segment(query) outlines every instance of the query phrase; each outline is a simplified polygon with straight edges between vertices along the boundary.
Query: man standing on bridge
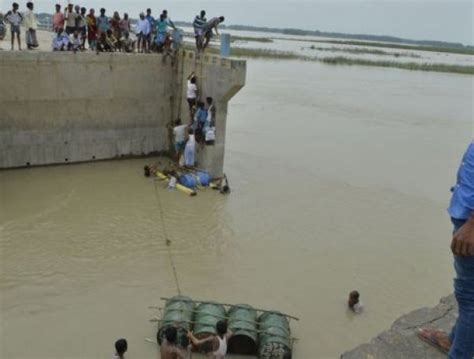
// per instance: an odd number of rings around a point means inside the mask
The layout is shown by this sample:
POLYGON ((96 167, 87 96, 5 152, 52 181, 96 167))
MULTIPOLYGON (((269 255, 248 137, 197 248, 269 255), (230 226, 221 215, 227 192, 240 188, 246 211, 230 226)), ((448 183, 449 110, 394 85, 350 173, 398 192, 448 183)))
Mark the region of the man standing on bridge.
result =
POLYGON ((454 290, 459 309, 459 317, 449 336, 443 331, 431 329, 421 329, 419 337, 442 351, 449 352, 449 359, 474 359, 474 141, 472 141, 463 158, 458 172, 456 185, 452 189, 452 199, 448 210, 454 227, 454 233, 451 245, 451 249, 454 255, 454 264, 456 275, 454 282, 454 290))

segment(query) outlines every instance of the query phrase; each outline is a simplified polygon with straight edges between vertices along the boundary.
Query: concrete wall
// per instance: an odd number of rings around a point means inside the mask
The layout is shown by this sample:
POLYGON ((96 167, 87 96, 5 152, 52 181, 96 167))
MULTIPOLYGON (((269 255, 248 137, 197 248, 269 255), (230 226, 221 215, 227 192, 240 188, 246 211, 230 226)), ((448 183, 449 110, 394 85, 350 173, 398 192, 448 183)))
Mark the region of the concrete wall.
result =
POLYGON ((69 53, 35 52, 1 52, 0 57, 0 77, 2 85, 0 93, 0 168, 5 168, 87 161, 146 155, 170 149, 169 135, 166 124, 178 117, 185 105, 186 73, 197 66, 205 73, 201 83, 204 93, 216 98, 218 106, 218 144, 212 149, 201 151, 198 157, 199 165, 210 169, 214 176, 222 172, 224 152, 226 110, 228 101, 245 83, 245 62, 209 57, 198 62, 187 53, 182 53, 173 64, 169 58, 164 62, 161 55, 69 53))

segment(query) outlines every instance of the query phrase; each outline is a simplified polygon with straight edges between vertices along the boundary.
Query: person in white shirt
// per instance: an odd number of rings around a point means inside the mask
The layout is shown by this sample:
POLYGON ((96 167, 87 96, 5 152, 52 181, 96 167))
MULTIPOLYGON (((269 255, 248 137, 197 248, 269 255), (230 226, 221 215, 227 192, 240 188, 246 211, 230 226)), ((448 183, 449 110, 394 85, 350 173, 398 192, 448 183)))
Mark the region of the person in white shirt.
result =
POLYGON ((190 120, 192 124, 194 117, 195 107, 197 103, 198 92, 197 83, 197 77, 196 77, 194 72, 193 72, 188 76, 187 81, 187 100, 190 113, 190 120))
POLYGON ((148 43, 148 39, 151 32, 151 28, 150 23, 145 17, 145 14, 142 12, 136 26, 135 32, 138 38, 137 47, 138 52, 144 52, 148 53, 149 52, 148 43))
POLYGON ((67 34, 65 34, 62 28, 58 28, 53 38, 52 45, 53 51, 67 51, 69 47, 70 42, 69 37, 67 34))
POLYGON ((28 2, 26 6, 28 10, 24 14, 24 18, 23 23, 26 28, 26 39, 27 49, 32 50, 38 47, 38 43, 36 33, 37 27, 37 23, 36 16, 33 12, 34 6, 32 2, 28 2))
POLYGON ((175 150, 177 160, 179 160, 180 155, 181 155, 185 148, 186 144, 186 131, 188 126, 181 123, 181 119, 177 119, 175 123, 175 127, 173 129, 174 140, 175 150))
POLYGON ((232 336, 233 332, 228 329, 227 321, 221 320, 216 323, 216 329, 217 335, 213 335, 206 338, 200 340, 195 337, 192 332, 188 332, 188 337, 194 346, 199 346, 205 343, 210 342, 212 346, 212 358, 217 359, 224 359, 227 353, 228 341, 232 336))
POLYGON ((188 131, 188 138, 185 149, 184 154, 185 166, 194 166, 195 164, 195 152, 196 142, 194 133, 193 129, 190 128, 188 131))
POLYGON ((12 6, 12 10, 8 11, 5 17, 5 20, 10 24, 11 36, 11 50, 14 50, 14 46, 15 34, 17 35, 18 49, 21 50, 21 34, 20 25, 23 20, 23 15, 18 11, 19 7, 18 3, 13 3, 12 6))
POLYGON ((76 30, 70 39, 70 47, 71 49, 74 53, 82 49, 82 39, 79 33, 80 32, 76 30))

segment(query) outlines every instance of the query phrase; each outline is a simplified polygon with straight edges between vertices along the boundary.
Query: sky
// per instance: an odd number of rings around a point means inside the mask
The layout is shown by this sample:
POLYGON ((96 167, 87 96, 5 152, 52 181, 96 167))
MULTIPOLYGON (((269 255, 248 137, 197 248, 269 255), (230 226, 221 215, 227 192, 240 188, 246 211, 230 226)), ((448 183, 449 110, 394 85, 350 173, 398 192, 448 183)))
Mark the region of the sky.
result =
MULTIPOLYGON (((439 40, 474 45, 473 31, 474 0, 400 0, 396 1, 382 0, 363 1, 359 0, 334 0, 330 1, 308 0, 191 0, 80 0, 80 5, 97 8, 104 7, 109 11, 129 12, 132 17, 137 17, 139 12, 149 7, 157 14, 166 8, 173 20, 192 21, 193 17, 203 8, 208 12, 208 17, 224 15, 228 24, 294 28, 346 33, 385 35, 421 40, 439 40)), ((38 12, 52 12, 55 4, 59 0, 36 0, 35 4, 38 12)), ((0 0, 0 10, 5 11, 11 4, 12 0, 0 0)), ((18 1, 23 9, 25 0, 18 1)))

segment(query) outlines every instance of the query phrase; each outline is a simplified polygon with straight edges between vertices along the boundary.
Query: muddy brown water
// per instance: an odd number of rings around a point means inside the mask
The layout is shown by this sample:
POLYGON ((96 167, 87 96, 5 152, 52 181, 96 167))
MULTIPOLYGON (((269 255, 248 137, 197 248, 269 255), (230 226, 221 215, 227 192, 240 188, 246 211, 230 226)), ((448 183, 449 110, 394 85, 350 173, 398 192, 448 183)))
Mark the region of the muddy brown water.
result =
MULTIPOLYGON (((225 167, 233 192, 227 197, 208 190, 194 198, 158 188, 182 291, 193 298, 235 303, 248 303, 257 307, 280 310, 302 318, 292 324, 293 335, 299 338, 294 349, 294 358, 333 358, 386 329, 399 315, 421 306, 432 305, 451 291, 450 225, 445 211, 459 158, 472 136, 472 77, 467 76, 360 67, 339 67, 300 62, 249 61, 247 86, 232 100, 229 110, 225 167), (359 289, 366 312, 355 318, 345 310, 345 299, 351 289, 359 289)), ((143 340, 155 336, 155 326, 147 320, 156 314, 147 306, 160 304, 159 297, 175 295, 176 291, 163 234, 153 182, 143 177, 141 167, 153 159, 138 159, 0 172, 0 293, 1 297, 0 352, 2 358, 110 358, 116 338, 128 338, 130 358, 157 358, 156 346, 143 340)))

